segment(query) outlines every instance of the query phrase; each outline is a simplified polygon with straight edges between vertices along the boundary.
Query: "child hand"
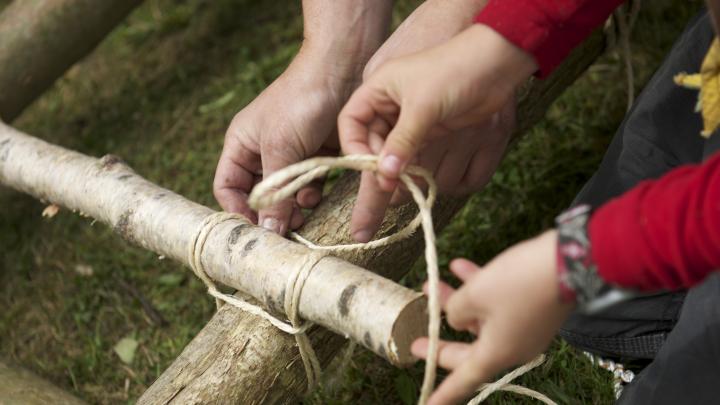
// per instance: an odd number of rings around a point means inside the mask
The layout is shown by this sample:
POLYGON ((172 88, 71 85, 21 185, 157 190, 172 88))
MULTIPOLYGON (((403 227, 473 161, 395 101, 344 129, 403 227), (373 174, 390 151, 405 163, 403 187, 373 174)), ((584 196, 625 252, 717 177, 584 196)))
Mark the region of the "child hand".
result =
POLYGON ((341 145, 345 154, 367 154, 380 152, 381 160, 379 165, 378 186, 382 191, 391 192, 397 185, 400 171, 417 156, 418 151, 432 138, 447 135, 455 131, 485 122, 510 100, 517 86, 525 81, 538 67, 532 56, 514 45, 488 27, 476 24, 438 46, 386 62, 371 75, 353 94, 337 118, 341 145))
MULTIPOLYGON (((446 284, 441 284, 441 300, 449 323, 454 329, 469 331, 479 337, 472 343, 442 341, 439 347, 438 365, 452 371, 432 395, 428 404, 441 404, 454 403, 468 396, 504 369, 529 361, 547 348, 561 325, 575 305, 561 302, 556 271, 556 231, 549 231, 535 238, 521 243, 505 251, 482 268, 469 261, 462 259, 454 260, 450 265, 452 272, 466 284, 456 291, 446 284)), ((420 338, 412 344, 412 354, 421 358, 427 358, 427 338, 420 338)))

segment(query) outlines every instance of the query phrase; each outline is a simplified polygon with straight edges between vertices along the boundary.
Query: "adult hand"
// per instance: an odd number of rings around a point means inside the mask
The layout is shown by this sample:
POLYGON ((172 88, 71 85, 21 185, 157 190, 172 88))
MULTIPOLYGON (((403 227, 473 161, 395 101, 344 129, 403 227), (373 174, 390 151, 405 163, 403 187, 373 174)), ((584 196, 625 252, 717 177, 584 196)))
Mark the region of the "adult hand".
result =
POLYGON ((382 156, 377 177, 364 174, 360 193, 353 216, 353 234, 356 240, 366 242, 376 230, 402 170, 408 163, 415 162, 437 172, 442 190, 473 191, 482 187, 490 177, 502 155, 511 126, 513 110, 512 101, 515 88, 537 69, 531 56, 513 45, 489 28, 481 25, 474 25, 439 46, 388 61, 371 74, 344 107, 338 120, 341 144, 346 154, 374 153, 382 156), (457 187, 457 181, 466 175, 471 176, 464 186, 457 187), (441 176, 442 171, 453 176, 441 176))
POLYGON ((245 108, 235 115, 225 137, 225 142, 216 171, 213 188, 216 198, 225 211, 241 213, 264 227, 281 234, 302 224, 302 217, 298 207, 310 208, 317 204, 321 197, 321 191, 317 185, 307 187, 299 191, 294 201, 287 200, 259 212, 257 217, 247 204, 247 198, 254 185, 272 172, 317 154, 332 154, 338 151, 337 139, 334 135, 336 115, 344 99, 343 89, 352 86, 351 79, 337 78, 327 72, 329 67, 311 55, 305 55, 301 51, 285 72, 245 108))
MULTIPOLYGON (((468 396, 499 372, 513 366, 529 361, 547 348, 558 330, 575 305, 561 302, 556 269, 556 253, 557 233, 553 230, 508 249, 482 268, 469 261, 461 259, 455 260, 450 265, 452 272, 466 284, 456 291, 446 284, 441 283, 441 302, 446 313, 448 322, 454 329, 471 332, 479 337, 472 343, 441 341, 438 354, 438 365, 452 371, 432 395, 428 404, 443 404, 454 403, 468 396)), ((413 354, 421 358, 427 358, 428 338, 420 338, 414 342, 411 348, 413 354)))
POLYGON ((255 184, 271 173, 289 165, 318 154, 336 154, 339 149, 335 130, 336 118, 340 108, 360 80, 362 70, 370 56, 385 38, 393 3, 383 0, 303 0, 304 39, 302 48, 285 72, 251 103, 235 116, 226 134, 225 142, 215 176, 213 188, 216 199, 226 211, 241 213, 264 227, 283 235, 289 228, 297 228, 304 222, 298 207, 311 208, 320 201, 321 192, 318 184, 300 190, 295 197, 263 210, 256 215, 247 204, 248 195, 255 184))

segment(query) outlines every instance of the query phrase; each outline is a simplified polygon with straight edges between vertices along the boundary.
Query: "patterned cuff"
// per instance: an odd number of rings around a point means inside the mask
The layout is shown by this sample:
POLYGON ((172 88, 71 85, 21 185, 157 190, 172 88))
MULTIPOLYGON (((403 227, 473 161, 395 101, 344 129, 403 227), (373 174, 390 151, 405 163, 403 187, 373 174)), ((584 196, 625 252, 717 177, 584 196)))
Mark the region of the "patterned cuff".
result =
POLYGON ((580 205, 565 212, 556 218, 558 233, 557 249, 558 269, 558 276, 561 294, 561 298, 564 302, 577 301, 579 311, 587 313, 599 311, 618 302, 625 300, 633 296, 630 292, 618 289, 607 283, 601 278, 592 259, 591 243, 588 234, 588 226, 592 210, 589 205, 580 205))

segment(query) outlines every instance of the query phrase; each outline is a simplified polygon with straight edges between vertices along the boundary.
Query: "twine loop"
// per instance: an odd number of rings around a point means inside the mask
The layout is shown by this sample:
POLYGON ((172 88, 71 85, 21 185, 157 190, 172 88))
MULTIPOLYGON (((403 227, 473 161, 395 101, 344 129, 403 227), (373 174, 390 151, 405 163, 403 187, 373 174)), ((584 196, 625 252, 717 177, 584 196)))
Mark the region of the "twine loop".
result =
MULTIPOLYGON (((372 155, 351 155, 343 157, 323 157, 313 158, 284 168, 274 173, 255 186, 248 199, 250 207, 256 210, 273 205, 283 200, 294 196, 300 189, 316 179, 325 176, 332 168, 341 168, 359 171, 377 171, 377 157, 372 155)), ((296 233, 290 233, 293 239, 315 250, 325 250, 335 252, 361 250, 369 250, 388 245, 406 239, 412 235, 422 223, 422 210, 430 211, 436 199, 437 193, 437 187, 430 172, 420 166, 408 166, 401 176, 401 180, 408 188, 416 186, 419 196, 413 195, 419 209, 417 216, 403 228, 391 235, 364 243, 354 243, 328 246, 315 244, 296 233), (424 197, 411 176, 417 176, 423 179, 428 185, 428 196, 424 197)))

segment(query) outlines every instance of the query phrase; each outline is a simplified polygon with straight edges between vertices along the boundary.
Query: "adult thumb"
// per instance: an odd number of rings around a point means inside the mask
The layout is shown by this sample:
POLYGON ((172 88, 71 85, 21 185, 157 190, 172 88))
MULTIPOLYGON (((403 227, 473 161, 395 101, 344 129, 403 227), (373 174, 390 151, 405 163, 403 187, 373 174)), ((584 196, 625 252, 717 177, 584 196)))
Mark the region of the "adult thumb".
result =
POLYGON ((403 170, 413 159, 417 154, 424 143, 430 129, 434 123, 433 116, 429 109, 411 105, 401 109, 397 123, 390 132, 381 151, 378 169, 379 174, 387 180, 391 182, 396 182, 403 170))

